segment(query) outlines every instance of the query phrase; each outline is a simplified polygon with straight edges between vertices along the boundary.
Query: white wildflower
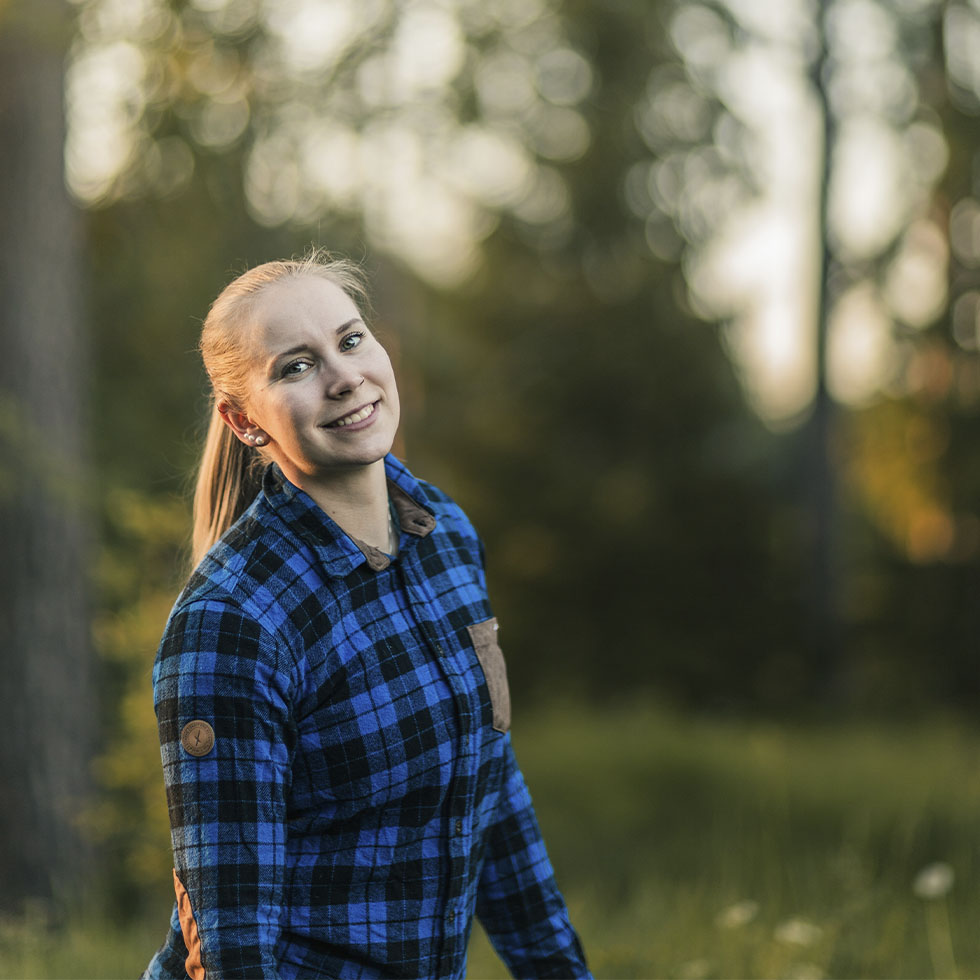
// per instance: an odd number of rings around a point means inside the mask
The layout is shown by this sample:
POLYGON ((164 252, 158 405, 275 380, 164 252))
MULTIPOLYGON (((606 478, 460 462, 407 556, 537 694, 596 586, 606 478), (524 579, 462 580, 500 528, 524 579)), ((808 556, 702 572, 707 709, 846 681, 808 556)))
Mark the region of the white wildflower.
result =
POLYGON ((805 919, 797 917, 782 922, 776 929, 774 935, 778 941, 799 946, 811 946, 821 938, 823 931, 819 926, 805 919))
POLYGON ((701 958, 686 962, 679 967, 678 974, 679 980, 705 980, 711 971, 711 964, 707 959, 701 958))
POLYGON ((915 895, 921 899, 930 900, 941 898, 948 894, 953 886, 955 878, 953 868, 945 862, 934 862, 921 869, 914 880, 913 889, 915 895))
POLYGON ((722 910, 716 917, 715 922, 719 928, 732 929, 741 927, 752 921, 758 913, 759 909, 758 903, 748 898, 735 903, 722 910))

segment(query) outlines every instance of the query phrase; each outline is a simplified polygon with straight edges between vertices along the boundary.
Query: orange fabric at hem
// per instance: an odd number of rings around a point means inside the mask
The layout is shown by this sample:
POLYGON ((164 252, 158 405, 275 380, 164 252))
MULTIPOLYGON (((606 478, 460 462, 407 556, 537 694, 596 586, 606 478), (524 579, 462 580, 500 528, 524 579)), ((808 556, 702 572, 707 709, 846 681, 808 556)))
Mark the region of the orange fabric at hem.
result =
POLYGON ((178 907, 178 915, 184 940, 188 953, 185 963, 185 969, 191 980, 205 980, 205 972, 201 958, 201 944, 198 929, 191 905, 189 896, 175 869, 173 875, 178 907))

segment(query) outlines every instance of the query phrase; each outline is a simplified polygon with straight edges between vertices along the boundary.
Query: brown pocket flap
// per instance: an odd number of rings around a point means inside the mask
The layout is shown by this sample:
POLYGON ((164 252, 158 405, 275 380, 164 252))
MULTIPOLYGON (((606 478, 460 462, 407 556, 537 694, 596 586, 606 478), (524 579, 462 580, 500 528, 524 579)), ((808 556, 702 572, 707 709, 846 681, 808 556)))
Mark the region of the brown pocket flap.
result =
POLYGON ((497 619, 493 618, 486 621, 470 625, 467 629, 483 672, 489 692, 493 711, 493 728, 501 733, 509 730, 511 721, 511 713, 509 689, 504 658, 497 639, 497 619))

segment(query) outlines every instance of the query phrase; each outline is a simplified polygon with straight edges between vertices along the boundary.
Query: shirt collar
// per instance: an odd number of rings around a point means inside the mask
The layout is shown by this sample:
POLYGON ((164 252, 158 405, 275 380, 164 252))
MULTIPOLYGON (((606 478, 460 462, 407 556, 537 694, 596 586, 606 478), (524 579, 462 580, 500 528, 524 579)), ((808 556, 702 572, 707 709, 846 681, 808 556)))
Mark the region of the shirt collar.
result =
MULTIPOLYGON (((343 577, 364 563, 375 571, 386 569, 391 562, 389 555, 350 536, 335 522, 303 491, 291 483, 273 463, 263 474, 263 496, 269 506, 315 553, 329 575, 343 577)), ((436 518, 425 502, 425 496, 419 483, 402 462, 389 453, 384 460, 389 494, 403 532, 418 538, 426 537, 436 526, 436 518)))

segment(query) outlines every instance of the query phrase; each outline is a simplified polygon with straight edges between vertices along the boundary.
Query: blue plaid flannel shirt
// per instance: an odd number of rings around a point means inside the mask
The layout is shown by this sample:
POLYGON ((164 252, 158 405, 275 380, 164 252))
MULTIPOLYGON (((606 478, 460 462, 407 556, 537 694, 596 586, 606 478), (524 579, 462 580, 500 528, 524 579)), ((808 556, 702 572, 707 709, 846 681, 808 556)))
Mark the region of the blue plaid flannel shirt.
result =
POLYGON ((506 677, 487 596, 480 541, 461 508, 390 455, 385 460, 390 493, 402 530, 396 559, 350 538, 272 466, 255 501, 197 568, 171 613, 154 667, 154 688, 171 825, 178 898, 167 939, 147 968, 146 978, 299 977, 464 977, 471 920, 476 913, 509 970, 517 977, 589 977, 584 956, 554 879, 526 787, 511 748, 506 677), (187 731, 206 738, 200 749, 187 739, 187 731))

